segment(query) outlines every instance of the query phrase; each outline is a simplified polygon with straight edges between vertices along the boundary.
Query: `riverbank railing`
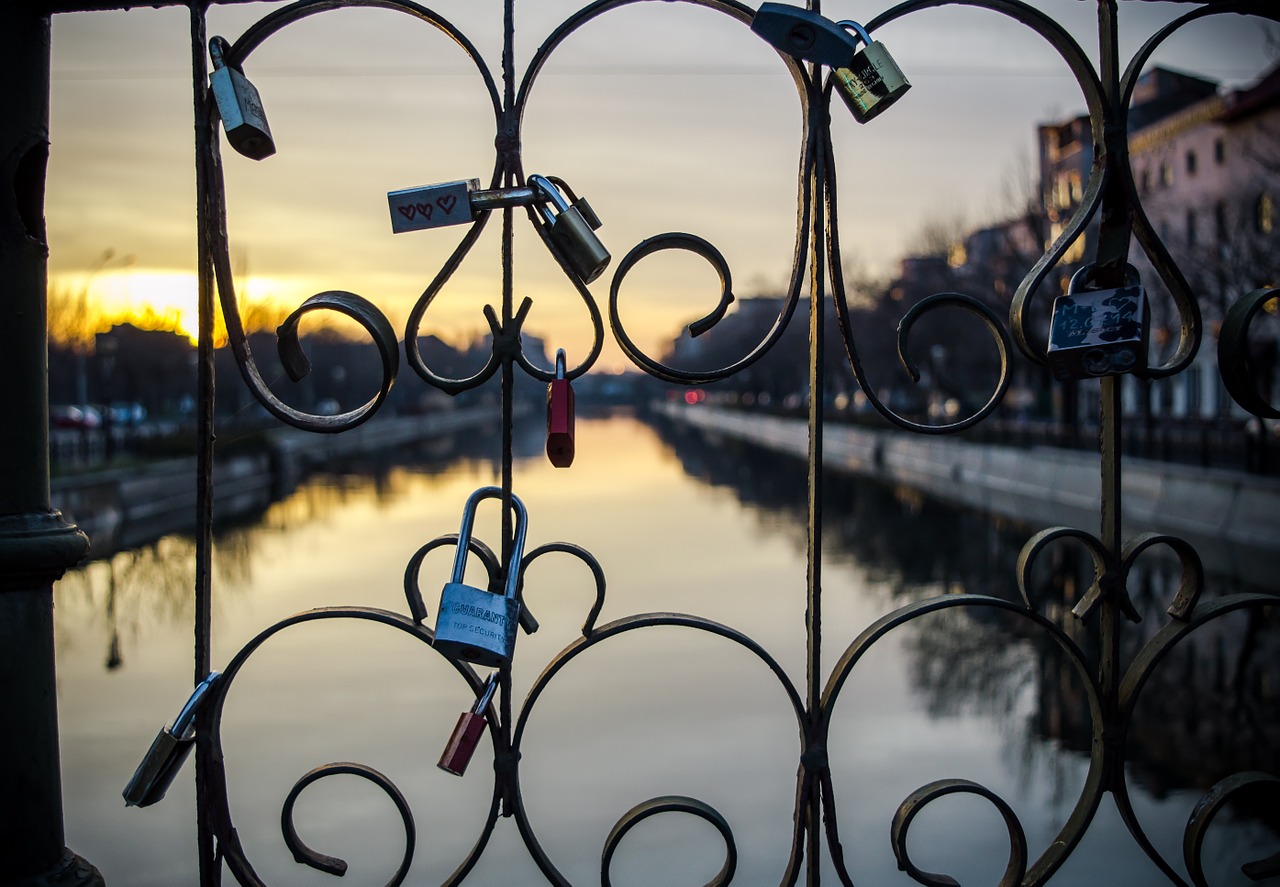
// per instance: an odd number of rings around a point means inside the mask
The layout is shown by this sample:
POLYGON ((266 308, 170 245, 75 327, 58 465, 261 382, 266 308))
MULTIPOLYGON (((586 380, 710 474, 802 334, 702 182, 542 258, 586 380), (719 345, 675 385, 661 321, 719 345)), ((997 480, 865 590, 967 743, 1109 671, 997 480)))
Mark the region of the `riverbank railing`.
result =
MULTIPOLYGON (((1054 362, 1043 336, 1048 298, 1040 288, 1094 222, 1095 246, 1073 284, 1074 296, 1117 295, 1140 282, 1127 259, 1135 246, 1147 253, 1181 320, 1174 345, 1161 363, 1125 361, 1119 369, 1154 380, 1188 369, 1206 335, 1196 295, 1144 212, 1128 159, 1127 114, 1138 76, 1156 48, 1190 21, 1229 12, 1280 22, 1280 11, 1270 1, 1189 3, 1186 12, 1154 35, 1124 67, 1119 54, 1117 0, 1097 0, 1099 64, 1050 15, 1017 0, 954 0, 953 5, 991 10, 1033 31, 1069 67, 1088 109, 1094 156, 1079 205, 1013 295, 1006 315, 970 295, 940 292, 910 309, 899 321, 899 346, 907 372, 918 377, 909 338, 923 317, 961 315, 978 320, 997 367, 984 405, 934 425, 898 414, 867 379, 849 309, 838 223, 837 174, 830 115, 844 112, 833 92, 866 115, 901 89, 888 56, 867 35, 941 1, 907 0, 868 20, 864 32, 820 17, 818 9, 759 10, 736 0, 682 0, 722 17, 725 29, 753 30, 775 48, 802 113, 794 256, 776 321, 761 341, 725 366, 701 371, 670 365, 639 348, 620 318, 619 295, 626 277, 649 256, 673 249, 702 258, 723 282, 719 306, 690 327, 695 335, 717 325, 733 300, 730 268, 717 246, 689 232, 659 234, 631 247, 613 267, 607 305, 610 333, 636 367, 664 381, 695 387, 743 373, 777 345, 808 304, 808 408, 806 670, 796 676, 736 628, 685 613, 640 613, 598 625, 605 573, 591 553, 565 542, 524 552, 512 452, 514 384, 520 373, 551 386, 558 374, 529 360, 520 335, 531 304, 514 298, 515 241, 536 233, 579 296, 593 331, 593 347, 558 375, 570 382, 592 369, 607 336, 599 295, 590 288, 610 258, 593 234, 595 215, 560 179, 529 174, 522 156, 522 124, 541 71, 569 36, 635 0, 596 0, 549 31, 522 73, 515 68, 516 0, 504 0, 501 57, 495 70, 470 36, 432 9, 408 0, 306 0, 276 7, 229 43, 207 32, 205 1, 149 0, 147 5, 189 8, 196 152, 200 322, 195 681, 205 689, 166 740, 132 800, 152 803, 170 765, 194 735, 201 884, 219 884, 225 867, 240 884, 262 884, 232 822, 221 737, 222 712, 242 665, 272 636, 297 624, 356 619, 402 633, 446 657, 479 698, 491 668, 497 692, 476 710, 495 756, 490 809, 479 835, 447 883, 465 882, 503 819, 510 819, 548 883, 566 883, 524 800, 521 738, 545 688, 567 664, 595 645, 659 625, 719 635, 761 659, 779 683, 794 713, 797 736, 794 821, 783 884, 818 883, 825 860, 851 885, 836 808, 828 727, 847 680, 881 638, 925 615, 946 610, 1007 612, 1057 645, 1082 689, 1091 739, 1086 782, 1058 836, 1034 854, 1009 803, 979 783, 957 779, 930 782, 904 798, 888 830, 900 867, 923 885, 954 882, 918 868, 907 845, 915 816, 939 798, 958 793, 982 797, 994 807, 1008 832, 1008 862, 1001 885, 1048 883, 1078 847, 1102 804, 1113 803, 1134 841, 1172 884, 1205 884, 1201 855, 1206 830, 1227 803, 1244 791, 1278 792, 1280 772, 1252 771, 1224 776, 1189 813, 1181 864, 1159 853, 1133 809, 1126 777, 1126 741, 1134 709, 1153 670, 1183 638, 1230 612, 1274 609, 1276 597, 1254 592, 1202 599, 1203 571, 1194 548, 1172 535, 1126 536, 1120 520, 1123 462, 1119 375, 1102 374, 1097 428, 1100 532, 1050 526, 1026 540, 1019 562, 1019 601, 974 594, 945 595, 901 606, 851 639, 824 633, 822 572, 824 527, 824 409, 829 360, 846 360, 871 406, 891 425, 917 434, 946 434, 977 426, 997 408, 1009 384, 1012 348, 1038 367, 1054 362), (311 369, 296 332, 304 315, 332 310, 355 320, 373 341, 383 381, 370 401, 347 412, 321 416, 296 409, 273 394, 253 353, 241 319, 229 248, 222 130, 249 157, 272 151, 257 93, 242 76, 258 48, 307 18, 357 6, 388 10, 445 34, 474 66, 494 119, 494 166, 487 182, 456 182, 391 197, 405 225, 426 225, 437 213, 468 212, 462 240, 416 302, 401 338, 378 305, 353 292, 327 291, 305 300, 279 329, 279 360, 294 379, 311 369), (500 378, 501 479, 491 494, 502 501, 501 546, 496 552, 463 534, 436 538, 407 563, 405 612, 346 607, 306 611, 262 630, 213 678, 211 622, 214 449, 213 331, 217 301, 245 384, 279 422, 318 433, 341 434, 376 413, 394 384, 425 384, 452 395, 500 378), (535 558, 561 553, 583 560, 597 579, 598 595, 577 639, 546 664, 524 700, 512 699, 510 655, 481 656, 454 638, 445 649, 432 626, 434 604, 417 589, 416 569, 429 549, 462 545, 485 564, 491 593, 466 606, 484 623, 503 624, 496 602, 505 587, 527 631, 537 624, 519 602, 521 576, 535 558), (483 309, 493 349, 483 368, 463 379, 433 370, 421 347, 420 328, 432 302, 490 223, 501 226, 500 305, 483 309), (1162 627, 1135 648, 1130 581, 1136 561, 1161 548, 1181 565, 1181 580, 1162 627), (1061 547, 1075 547, 1092 566, 1090 584, 1062 622, 1048 616, 1032 581, 1035 564, 1061 547), (827 354, 825 300, 833 300, 845 354, 827 354), (823 646, 846 645, 833 670, 822 671, 823 646), (859 61, 838 57, 860 37, 868 43, 859 61), (397 380, 403 362, 418 379, 397 380)), ((55 734, 47 696, 52 684, 51 582, 84 554, 84 537, 49 510, 47 398, 40 388, 45 264, 41 207, 47 151, 50 15, 126 6, 110 0, 25 0, 0 10, 3 164, 5 316, 0 321, 6 468, 0 480, 1 686, 31 685, 0 741, 5 776, 0 875, 19 884, 52 874, 61 883, 95 883, 93 868, 63 849, 55 734)), ((1235 303, 1218 337, 1224 383, 1242 408, 1271 421, 1280 411, 1259 396, 1245 346, 1254 321, 1277 296, 1264 286, 1235 303)), ((371 780, 395 803, 405 829, 405 853, 392 884, 404 880, 416 847, 413 815, 399 790, 382 774, 362 764, 329 764, 303 775, 284 803, 283 836, 299 863, 338 875, 345 865, 304 845, 292 824, 293 801, 310 785, 340 772, 371 780)), ((724 844, 725 863, 712 884, 734 880, 736 841, 725 815, 695 797, 663 796, 640 803, 617 822, 601 852, 601 880, 607 885, 614 853, 633 826, 652 815, 681 813, 710 822, 724 844)), ((1254 879, 1280 875, 1280 857, 1242 863, 1254 879)))

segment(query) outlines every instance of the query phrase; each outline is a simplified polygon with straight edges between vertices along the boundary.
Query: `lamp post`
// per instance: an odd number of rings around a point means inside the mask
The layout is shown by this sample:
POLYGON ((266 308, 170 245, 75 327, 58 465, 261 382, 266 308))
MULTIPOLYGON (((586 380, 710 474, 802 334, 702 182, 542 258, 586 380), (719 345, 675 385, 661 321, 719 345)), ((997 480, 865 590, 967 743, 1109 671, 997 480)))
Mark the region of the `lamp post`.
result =
POLYGON ((47 312, 47 246, 44 221, 44 183, 49 141, 50 19, 23 3, 0 3, 0 81, 9 86, 0 92, 0 381, 0 597, 0 705, 7 721, 0 733, 0 882, 4 887, 102 885, 102 875, 64 846, 54 667, 52 583, 88 553, 88 538, 51 508, 49 490, 47 312))

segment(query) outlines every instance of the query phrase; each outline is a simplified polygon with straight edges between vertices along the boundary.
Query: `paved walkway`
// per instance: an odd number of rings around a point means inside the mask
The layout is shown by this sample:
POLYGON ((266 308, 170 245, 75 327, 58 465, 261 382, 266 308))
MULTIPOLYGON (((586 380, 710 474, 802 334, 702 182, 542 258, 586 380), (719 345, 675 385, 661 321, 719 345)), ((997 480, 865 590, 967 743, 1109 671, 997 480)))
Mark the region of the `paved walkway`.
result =
MULTIPOLYGON (((823 428, 826 469, 864 475, 916 488, 939 498, 1044 527, 1063 525, 1098 533, 1101 474, 1098 454, 1042 447, 1027 449, 972 443, 948 436, 929 436, 828 424, 823 428)), ((1251 584, 1280 589, 1280 479, 1127 457, 1123 461, 1122 515, 1126 537, 1149 531, 1178 536, 1195 545, 1208 571, 1237 576, 1251 584)), ((807 425, 805 421, 707 407, 664 404, 659 411, 674 420, 799 457, 807 457, 807 425)))

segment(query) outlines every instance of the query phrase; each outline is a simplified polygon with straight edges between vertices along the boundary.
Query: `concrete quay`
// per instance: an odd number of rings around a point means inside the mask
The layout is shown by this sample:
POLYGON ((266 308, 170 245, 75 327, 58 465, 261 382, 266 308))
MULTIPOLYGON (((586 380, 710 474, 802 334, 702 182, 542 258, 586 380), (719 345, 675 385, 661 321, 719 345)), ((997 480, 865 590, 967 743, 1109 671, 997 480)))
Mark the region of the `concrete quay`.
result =
MULTIPOLYGON (((829 424, 824 425, 824 464, 827 469, 871 477, 887 483, 904 485, 941 499, 1031 524, 1035 527, 1073 526, 1095 534, 1099 531, 1101 472, 1098 454, 1041 447, 1027 449, 972 443, 950 436, 930 436, 829 424)), ((1236 576, 1256 586, 1280 588, 1280 479, 1243 473, 1125 457, 1122 467, 1122 520, 1126 538, 1148 531, 1180 537, 1196 547, 1208 572, 1236 576)), ((662 404, 656 409, 669 418, 715 435, 734 438, 802 459, 807 457, 807 422, 700 405, 662 404)))

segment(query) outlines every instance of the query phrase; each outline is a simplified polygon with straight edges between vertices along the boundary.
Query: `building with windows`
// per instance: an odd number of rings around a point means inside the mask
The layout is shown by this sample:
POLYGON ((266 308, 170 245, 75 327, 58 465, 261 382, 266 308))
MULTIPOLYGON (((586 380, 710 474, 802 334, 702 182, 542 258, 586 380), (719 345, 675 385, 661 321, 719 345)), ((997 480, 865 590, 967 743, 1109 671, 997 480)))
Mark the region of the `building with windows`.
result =
MULTIPOLYGON (((1144 213, 1158 237, 1188 282, 1202 308, 1207 336, 1195 365, 1175 378, 1145 390, 1134 379, 1126 388, 1126 407, 1160 414, 1207 417, 1228 415, 1232 408, 1215 370, 1214 337, 1226 310, 1242 296, 1258 287, 1280 283, 1280 250, 1276 250, 1277 199, 1280 195, 1280 64, 1248 88, 1221 93, 1213 81, 1156 67, 1137 82, 1130 108, 1130 165, 1144 213)), ((1047 224, 1046 246, 1057 237, 1083 198, 1093 160, 1093 144, 1087 116, 1039 126, 1040 192, 1047 224)), ((1159 360, 1176 339, 1178 318, 1156 267, 1137 242, 1129 257, 1141 276, 1151 307, 1153 360, 1159 360)), ((1255 325, 1261 385, 1273 390, 1275 340, 1280 333, 1273 314, 1255 325)), ((1054 282, 1064 292, 1072 272, 1095 252, 1097 228, 1096 220, 1068 252, 1054 282)))

